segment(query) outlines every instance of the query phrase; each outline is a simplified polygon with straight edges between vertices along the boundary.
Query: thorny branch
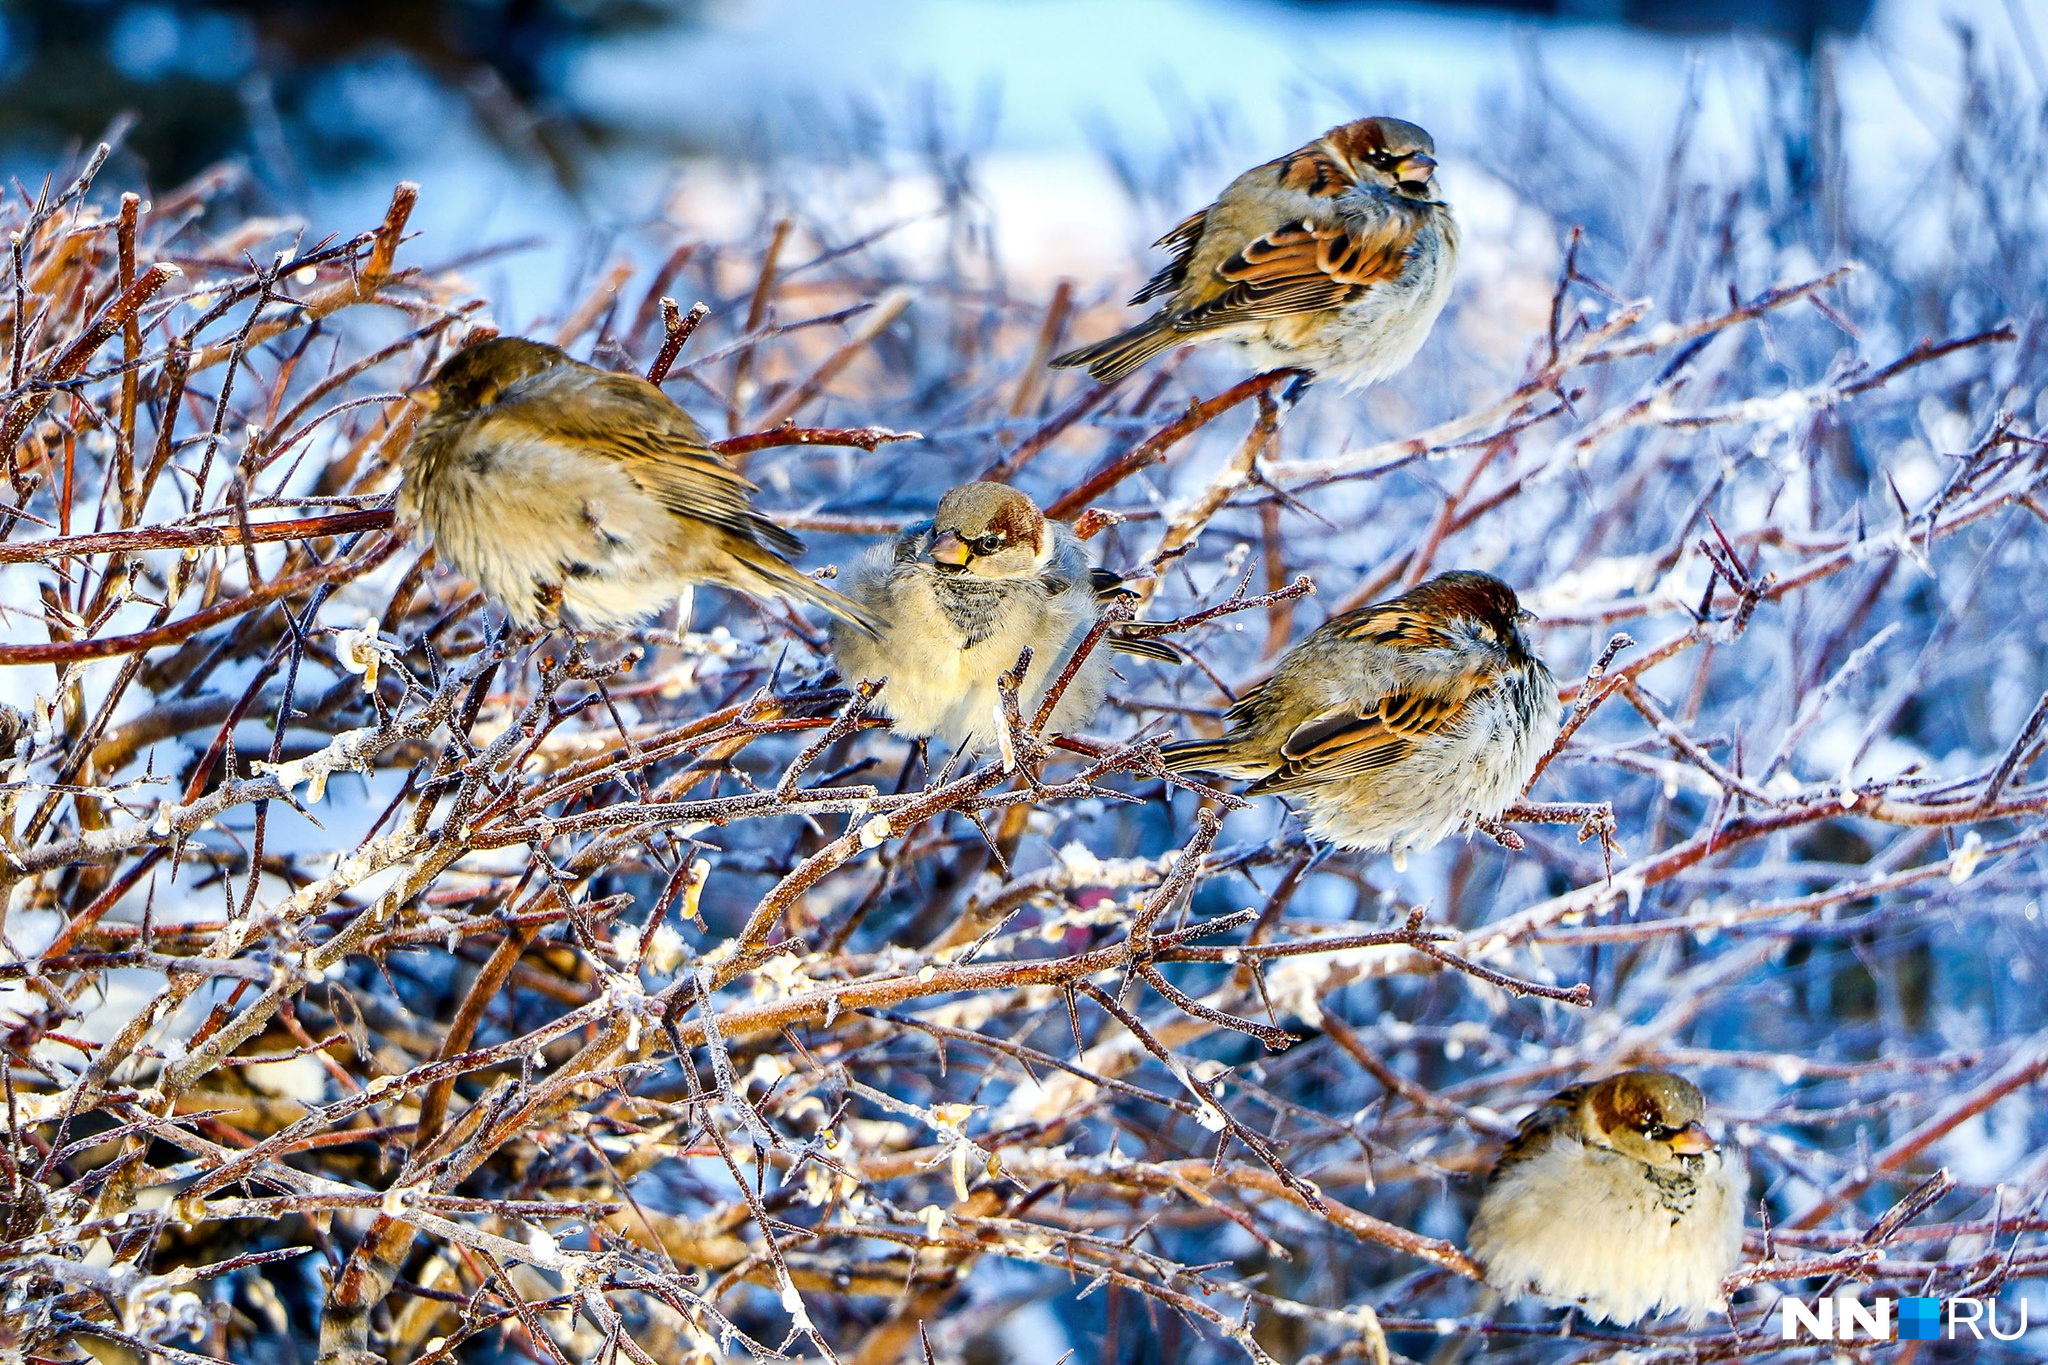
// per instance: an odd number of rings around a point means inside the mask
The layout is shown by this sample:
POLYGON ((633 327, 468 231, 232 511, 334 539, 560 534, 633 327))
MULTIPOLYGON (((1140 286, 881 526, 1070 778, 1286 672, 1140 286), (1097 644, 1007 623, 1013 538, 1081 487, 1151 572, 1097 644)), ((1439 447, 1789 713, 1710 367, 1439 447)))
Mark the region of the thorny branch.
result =
MULTIPOLYGON (((1777 1351, 1770 1303, 1853 1278, 1889 1292, 1985 1293, 2048 1274, 2036 1092, 2048 1060, 2026 979, 2048 822, 2042 683, 2013 663, 2048 651, 2031 591, 2048 533, 2048 452, 2011 377, 2038 368, 2038 339, 1980 292, 2011 265, 1930 281, 1834 266, 1737 292, 1749 270, 1680 248, 1742 235, 1690 217, 1645 235, 1617 304, 1575 234, 1555 282, 1512 262, 1551 316, 1504 367, 1448 320, 1427 402, 1382 388, 1362 408, 1316 388, 1282 415, 1276 385, 1197 356, 1112 387, 1018 370, 1056 347, 1078 294, 1006 295, 993 259, 932 277, 790 212, 729 243, 651 232, 550 332, 572 346, 639 356, 684 404, 723 408, 731 459, 764 451, 762 506, 840 562, 975 473, 1022 482, 1132 580, 1087 641, 1171 636, 1196 667, 1130 664, 1092 735, 1055 735, 1009 691, 1000 753, 930 773, 883 729, 871 690, 837 690, 787 623, 731 601, 638 642, 523 641, 394 524, 388 499, 411 419, 397 401, 484 313, 406 232, 418 189, 400 185, 379 225, 310 250, 201 215, 225 182, 103 211, 95 161, 66 188, 0 209, 16 241, 0 313, 9 341, 0 758, 4 1242, 11 1348, 48 1360, 81 1334, 170 1360, 253 1360, 279 1285, 321 1326, 324 1362, 449 1358, 493 1340, 530 1359, 710 1360, 796 1348, 846 1360, 961 1359, 977 1327, 1049 1298, 1084 1340, 1208 1360, 1427 1354, 1447 1331, 1520 1359, 1742 1359, 1777 1351), (1276 807, 1161 772, 1161 734, 1223 707, 1311 617, 1462 562, 1514 580, 1568 697, 1567 725, 1522 806, 1406 870, 1307 849, 1276 807), (1699 1077, 1760 1177, 1732 1322, 1605 1332, 1481 1304, 1448 1227, 1521 1110, 1587 1073, 1665 1064, 1699 1077), (1974 1182, 1967 1135, 1990 1124, 2035 1156, 1974 1182)), ((1669 211, 1777 212, 1747 183, 1669 211)))

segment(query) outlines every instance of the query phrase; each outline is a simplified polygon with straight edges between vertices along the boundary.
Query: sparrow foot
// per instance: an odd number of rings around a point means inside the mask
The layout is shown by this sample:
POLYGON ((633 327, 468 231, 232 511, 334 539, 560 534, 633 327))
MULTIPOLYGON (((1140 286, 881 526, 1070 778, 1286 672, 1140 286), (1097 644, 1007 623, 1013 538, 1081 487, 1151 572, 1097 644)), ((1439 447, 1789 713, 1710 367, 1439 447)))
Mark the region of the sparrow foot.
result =
POLYGON ((1281 392, 1278 399, 1283 415, 1300 402, 1314 382, 1316 377, 1313 371, 1299 368, 1278 370, 1276 373, 1291 373, 1293 377, 1281 392))

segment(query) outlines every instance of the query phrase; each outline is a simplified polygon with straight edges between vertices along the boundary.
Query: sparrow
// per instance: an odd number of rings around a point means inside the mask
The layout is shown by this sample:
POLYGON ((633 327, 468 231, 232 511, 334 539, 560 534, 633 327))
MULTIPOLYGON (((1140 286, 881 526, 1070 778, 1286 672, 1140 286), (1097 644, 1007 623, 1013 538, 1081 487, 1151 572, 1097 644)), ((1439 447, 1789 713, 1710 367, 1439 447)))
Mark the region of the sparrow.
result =
POLYGON ((1684 1078, 1660 1071, 1634 1070, 1559 1092, 1524 1120, 1496 1164, 1468 1234, 1469 1253, 1484 1268, 1487 1282, 1509 1301, 1528 1295, 1580 1307, 1591 1319, 1629 1325, 1654 1311, 1682 1311, 1689 1325, 1726 1306, 1721 1284, 1740 1262, 1747 1172, 1739 1152, 1719 1146, 1703 1125, 1706 1104, 1699 1088, 1684 1078))
POLYGON ((1486 573, 1453 570, 1428 580, 1401 596, 1331 617, 1286 654, 1271 676, 1245 693, 1225 714, 1227 729, 1219 739, 1172 742, 1161 751, 1169 769, 1252 779, 1249 791, 1290 797, 1302 810, 1309 834, 1345 849, 1396 852, 1429 847, 1475 818, 1492 819, 1518 799, 1559 730, 1561 710, 1555 679, 1531 648, 1522 626, 1531 619, 1509 586, 1486 573))
POLYGON ((516 625, 531 628, 563 622, 577 629, 616 630, 642 622, 677 600, 687 621, 693 584, 706 583, 749 594, 804 601, 868 631, 881 628, 877 618, 792 566, 803 543, 751 508, 755 486, 723 462, 695 421, 655 385, 633 375, 608 372, 575 360, 557 346, 499 335, 467 346, 446 361, 430 381, 408 394, 425 412, 401 461, 400 510, 427 526, 441 555, 505 606, 516 625))
POLYGON ((1369 117, 1337 127, 1298 150, 1239 175, 1210 206, 1185 219, 1155 243, 1172 258, 1129 302, 1164 301, 1153 317, 1107 340, 1059 355, 1053 368, 1084 367, 1101 383, 1114 382, 1174 346, 1212 338, 1237 339, 1261 369, 1297 368, 1359 388, 1404 368, 1417 352, 1448 299, 1459 238, 1448 206, 1435 197, 1433 140, 1421 127, 1390 117, 1369 117))
MULTIPOLYGON (((865 550, 845 573, 845 590, 867 613, 888 623, 873 637, 836 621, 830 635, 838 670, 848 680, 885 680, 876 704, 898 734, 915 739, 937 738, 970 756, 995 742, 1001 724, 997 681, 1029 647, 1033 657, 1019 689, 1020 710, 1027 724, 1098 617, 1101 602, 1122 582, 1115 573, 1091 568, 1082 542, 1067 524, 1049 519, 1027 494, 1002 484, 977 481, 952 489, 940 499, 934 515, 865 550)), ((1088 722, 1104 698, 1110 678, 1109 650, 1098 647, 1079 666, 1048 720, 1049 731, 1071 731, 1088 722)), ((1148 640, 1111 636, 1106 645, 1148 657, 1179 659, 1171 647, 1148 640)))

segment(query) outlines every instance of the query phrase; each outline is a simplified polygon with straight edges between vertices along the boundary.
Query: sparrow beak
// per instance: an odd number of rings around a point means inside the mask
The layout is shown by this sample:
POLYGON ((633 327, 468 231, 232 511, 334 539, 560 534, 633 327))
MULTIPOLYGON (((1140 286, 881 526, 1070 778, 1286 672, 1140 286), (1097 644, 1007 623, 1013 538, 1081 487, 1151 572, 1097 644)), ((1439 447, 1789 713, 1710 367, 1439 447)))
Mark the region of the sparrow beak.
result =
POLYGON ((1424 153, 1416 152, 1403 157, 1394 165, 1399 181, 1425 184, 1429 183, 1438 164, 1434 158, 1424 153))
POLYGON ((955 568, 963 568, 971 557, 971 550, 957 534, 949 531, 936 536, 927 549, 927 556, 935 563, 955 568))
POLYGON ((1681 1155, 1690 1156, 1702 1155, 1718 1150, 1718 1145, 1701 1124, 1695 1122, 1687 1125, 1672 1136, 1668 1144, 1673 1151, 1681 1155))
POLYGON ((440 405, 441 395, 438 389, 429 381, 411 387, 404 391, 404 395, 407 400, 424 411, 430 413, 436 411, 440 405))

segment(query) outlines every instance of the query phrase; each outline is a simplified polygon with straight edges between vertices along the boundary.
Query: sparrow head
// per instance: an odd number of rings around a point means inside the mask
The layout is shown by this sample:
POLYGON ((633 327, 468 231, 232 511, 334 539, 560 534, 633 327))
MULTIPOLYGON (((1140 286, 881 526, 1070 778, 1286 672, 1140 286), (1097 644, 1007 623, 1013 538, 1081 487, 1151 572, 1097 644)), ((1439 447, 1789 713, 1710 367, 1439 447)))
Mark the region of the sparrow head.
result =
POLYGON ((1026 577, 1042 570, 1048 550, 1048 530, 1044 514, 1030 497, 1008 486, 991 482, 975 482, 952 489, 940 500, 923 557, 941 572, 990 579, 1010 579, 1026 577))
POLYGON ((574 362, 558 347, 511 336, 494 336, 464 347, 442 365, 431 381, 410 391, 408 396, 431 413, 444 418, 469 414, 491 406, 506 389, 525 379, 574 362))
POLYGON ((1452 623, 1466 630, 1480 646, 1498 651, 1516 662, 1534 655, 1523 627, 1536 619, 1533 613, 1522 608, 1514 590, 1501 580, 1479 571, 1455 570, 1435 576, 1410 591, 1406 600, 1418 613, 1435 620, 1452 623))
POLYGON ((1433 139, 1423 128, 1402 120, 1384 116, 1366 118, 1335 128, 1326 135, 1326 142, 1351 172, 1359 186, 1380 188, 1409 198, 1427 200, 1434 196, 1433 176, 1436 168, 1433 139))
POLYGON ((1660 1071, 1638 1070, 1618 1074, 1586 1087, 1574 1107, 1582 1138, 1588 1145, 1605 1147, 1654 1167, 1676 1167, 1719 1149, 1703 1125, 1706 1103, 1698 1087, 1682 1077, 1660 1071))

